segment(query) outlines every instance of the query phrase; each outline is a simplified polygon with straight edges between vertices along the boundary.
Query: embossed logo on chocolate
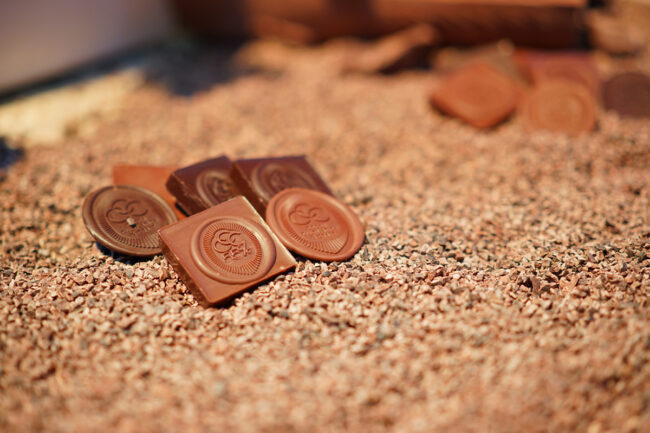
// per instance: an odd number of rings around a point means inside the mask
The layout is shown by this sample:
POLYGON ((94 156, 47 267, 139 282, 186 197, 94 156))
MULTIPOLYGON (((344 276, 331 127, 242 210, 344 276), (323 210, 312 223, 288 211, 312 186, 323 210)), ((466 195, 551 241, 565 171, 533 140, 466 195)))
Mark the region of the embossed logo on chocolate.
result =
POLYGON ((266 231, 258 224, 240 218, 224 217, 208 221, 199 227, 194 233, 191 243, 191 252, 193 260, 202 271, 213 279, 228 283, 246 283, 263 277, 269 270, 275 260, 275 247, 272 240, 266 231))
POLYGON ((145 189, 129 186, 114 186, 100 189, 89 194, 84 203, 83 216, 87 227, 93 237, 101 244, 119 253, 137 256, 147 256, 156 254, 160 252, 157 233, 158 229, 175 221, 176 218, 172 210, 160 197, 145 189))
POLYGON ((213 206, 228 200, 234 196, 233 191, 233 185, 226 175, 218 171, 212 170, 203 172, 199 175, 196 181, 197 190, 202 200, 207 204, 213 206))
POLYGON ((288 214, 289 220, 292 224, 288 225, 289 232, 295 239, 314 249, 330 254, 338 253, 344 246, 348 236, 348 230, 340 215, 337 214, 335 210, 322 205, 316 205, 306 202, 299 202, 292 207, 288 214))
POLYGON ((271 199, 266 210, 266 221, 284 245, 289 249, 305 257, 325 261, 344 260, 355 254, 363 244, 364 238, 364 231, 360 222, 351 209, 330 195, 312 190, 300 188, 290 188, 279 193, 271 199))
POLYGON ((274 195, 283 190, 296 187, 310 189, 315 188, 315 184, 309 175, 302 170, 292 165, 272 162, 258 166, 253 175, 253 184, 258 193, 267 200, 270 200, 274 195))
POLYGON ((149 248, 154 249, 158 247, 158 242, 156 233, 157 219, 159 224, 164 224, 164 221, 154 215, 149 215, 149 210, 147 205, 141 200, 118 199, 113 201, 105 214, 105 219, 101 219, 100 223, 106 232, 116 239, 120 239, 124 244, 141 248, 149 248))

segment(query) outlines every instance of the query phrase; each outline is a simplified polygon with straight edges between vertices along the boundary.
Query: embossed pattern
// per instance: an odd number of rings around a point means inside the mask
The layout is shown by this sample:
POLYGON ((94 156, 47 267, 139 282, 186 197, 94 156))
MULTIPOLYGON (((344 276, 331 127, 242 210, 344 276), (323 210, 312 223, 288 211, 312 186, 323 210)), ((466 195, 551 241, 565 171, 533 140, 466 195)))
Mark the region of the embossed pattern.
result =
POLYGON ((154 255, 160 252, 157 234, 158 229, 176 220, 172 210, 161 198, 146 190, 135 187, 122 186, 118 187, 105 187, 90 194, 84 204, 84 220, 88 229, 98 242, 108 248, 120 253, 129 255, 142 256, 154 255))
POLYGON ((287 229, 293 238, 307 246, 326 254, 338 254, 344 246, 348 236, 349 231, 344 222, 340 223, 341 217, 334 210, 322 205, 316 205, 306 202, 297 202, 288 213, 288 220, 287 229))
POLYGON ((223 202, 233 197, 233 186, 231 181, 222 173, 215 171, 205 171, 197 179, 197 190, 202 199, 208 204, 213 206, 223 202))
POLYGON ((363 227, 354 213, 345 205, 329 195, 315 191, 299 188, 291 188, 278 193, 269 203, 266 213, 267 222, 287 248, 306 257, 326 261, 344 260, 352 256, 362 245, 364 238, 363 227))
POLYGON ((200 268, 211 277, 217 280, 232 283, 245 283, 259 278, 266 273, 273 263, 272 241, 264 231, 251 222, 234 218, 220 218, 206 222, 196 230, 192 240, 192 257, 200 268))
POLYGON ((263 196, 266 200, 270 200, 274 195, 288 188, 314 188, 315 186, 309 175, 303 172, 299 168, 286 164, 274 163, 260 165, 253 175, 253 182, 259 194, 263 196))

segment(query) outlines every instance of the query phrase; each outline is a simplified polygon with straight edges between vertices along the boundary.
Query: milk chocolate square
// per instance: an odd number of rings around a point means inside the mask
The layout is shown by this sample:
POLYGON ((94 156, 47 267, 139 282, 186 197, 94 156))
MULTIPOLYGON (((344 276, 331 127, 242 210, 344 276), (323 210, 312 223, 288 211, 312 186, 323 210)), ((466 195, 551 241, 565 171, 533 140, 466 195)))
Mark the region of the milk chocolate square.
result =
POLYGON ((235 197, 238 193, 230 179, 230 174, 232 162, 226 155, 201 162, 174 171, 169 177, 166 184, 167 189, 176 199, 178 206, 190 215, 197 213, 235 197))
POLYGON ((511 78, 485 61, 478 60, 446 75, 430 96, 430 103, 444 113, 456 117, 477 128, 489 128, 494 126, 509 117, 515 109, 518 95, 518 89, 511 78))
POLYGON ((182 219, 186 217, 175 205, 175 198, 167 190, 165 184, 171 173, 179 167, 175 166, 162 166, 140 165, 132 165, 125 164, 114 166, 112 170, 113 185, 126 185, 135 186, 147 189, 158 195, 166 202, 167 202, 174 211, 178 219, 182 219))
POLYGON ((245 290, 294 267, 296 263, 293 257, 282 244, 247 200, 242 195, 201 212, 177 223, 164 227, 158 231, 162 252, 185 284, 202 305, 214 305, 226 302, 245 290))
POLYGON ((242 159, 234 161, 231 178, 237 189, 248 198, 251 203, 261 215, 265 215, 266 206, 273 196, 284 189, 296 187, 316 190, 332 195, 331 191, 304 156, 296 156, 252 159, 242 159))

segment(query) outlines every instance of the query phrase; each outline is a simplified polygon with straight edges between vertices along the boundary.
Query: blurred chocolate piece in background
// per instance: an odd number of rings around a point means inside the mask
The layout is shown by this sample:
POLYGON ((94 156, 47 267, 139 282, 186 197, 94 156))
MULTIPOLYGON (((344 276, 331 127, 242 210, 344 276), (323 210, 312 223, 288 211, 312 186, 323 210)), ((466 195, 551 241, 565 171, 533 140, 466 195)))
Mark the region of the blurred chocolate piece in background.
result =
POLYGON ((478 128, 488 128, 496 125, 510 116, 516 107, 518 94, 516 85, 511 78, 486 62, 477 61, 447 75, 430 96, 430 103, 446 114, 456 117, 478 128))
POLYGON ((562 132, 572 135, 577 135, 594 130, 596 122, 596 110, 597 104, 594 96, 586 86, 576 82, 561 78, 554 78, 542 81, 534 86, 525 96, 521 110, 524 125, 528 131, 544 130, 554 132, 562 132))

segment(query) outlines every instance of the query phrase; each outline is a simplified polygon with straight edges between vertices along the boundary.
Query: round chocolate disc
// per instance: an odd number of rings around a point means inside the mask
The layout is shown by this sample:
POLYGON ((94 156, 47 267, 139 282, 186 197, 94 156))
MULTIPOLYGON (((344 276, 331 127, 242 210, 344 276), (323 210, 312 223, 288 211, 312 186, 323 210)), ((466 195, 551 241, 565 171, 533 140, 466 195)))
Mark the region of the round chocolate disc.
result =
POLYGON ((145 257, 161 253, 157 230, 176 221, 176 217, 173 211, 165 201, 157 195, 147 189, 131 186, 107 186, 94 191, 87 195, 83 205, 83 219, 88 230, 98 243, 114 251, 125 255, 145 257))
POLYGON ((544 130, 558 132, 564 132, 574 135, 593 130, 596 120, 596 102, 592 94, 584 85, 566 80, 556 79, 549 79, 538 84, 527 94, 522 107, 523 120, 528 130, 544 130))
POLYGON ((348 259, 358 251, 364 242, 364 229, 358 218, 350 208, 332 196, 317 191, 300 188, 291 188, 280 192, 273 197, 269 203, 266 212, 266 220, 280 240, 287 248, 307 258, 324 261, 340 261, 348 259))
POLYGON ((265 229, 253 222, 241 218, 227 217, 220 217, 206 221, 195 230, 192 236, 190 249, 192 258, 201 271, 216 280, 230 284, 244 284, 264 277, 275 262, 276 254, 275 245, 272 239, 265 229))
POLYGON ((606 109, 618 112, 621 116, 628 117, 650 117, 650 77, 640 72, 626 72, 614 76, 605 83, 603 89, 603 102, 606 109))

